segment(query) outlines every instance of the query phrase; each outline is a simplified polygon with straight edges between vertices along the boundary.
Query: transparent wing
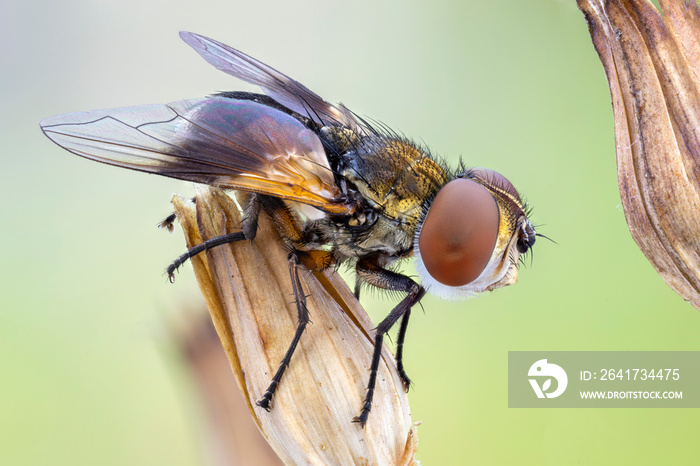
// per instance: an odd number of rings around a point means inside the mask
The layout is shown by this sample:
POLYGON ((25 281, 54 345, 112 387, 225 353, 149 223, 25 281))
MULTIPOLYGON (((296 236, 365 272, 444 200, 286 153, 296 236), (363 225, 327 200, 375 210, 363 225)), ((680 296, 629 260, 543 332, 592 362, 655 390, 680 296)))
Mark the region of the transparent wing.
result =
POLYGON ((41 121, 41 128, 50 139, 70 152, 89 159, 117 166, 220 187, 263 193, 312 205, 332 213, 346 213, 352 209, 340 201, 340 192, 336 185, 321 142, 315 134, 291 116, 267 106, 250 101, 241 101, 219 97, 213 97, 163 104, 120 108, 59 115, 41 121))
POLYGON ((329 103, 300 83, 269 66, 237 50, 215 40, 190 32, 182 31, 179 36, 207 61, 218 69, 237 78, 260 87, 268 95, 284 106, 304 116, 308 116, 320 125, 326 125, 333 122, 339 123, 361 133, 365 130, 348 109, 341 105, 337 107, 329 103))

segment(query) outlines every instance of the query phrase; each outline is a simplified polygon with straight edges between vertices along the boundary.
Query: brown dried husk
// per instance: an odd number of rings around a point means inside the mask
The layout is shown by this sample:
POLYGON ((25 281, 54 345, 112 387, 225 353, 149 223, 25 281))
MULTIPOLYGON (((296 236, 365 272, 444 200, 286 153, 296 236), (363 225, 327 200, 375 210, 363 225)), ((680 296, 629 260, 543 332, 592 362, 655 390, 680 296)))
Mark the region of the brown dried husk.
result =
MULTIPOLYGON (((359 413, 364 398, 373 345, 374 326, 345 283, 333 270, 318 272, 301 271, 300 275, 312 321, 308 326, 274 396, 271 411, 267 413, 254 402, 262 396, 292 339, 297 324, 297 311, 292 294, 288 264, 288 251, 269 219, 261 213, 257 235, 254 241, 242 241, 214 248, 191 259, 196 277, 240 388, 256 423, 272 447, 286 464, 413 464, 417 442, 415 427, 411 422, 408 401, 390 352, 384 347, 378 375, 374 401, 368 423, 364 429, 350 420, 359 413)), ((172 199, 190 248, 208 238, 240 230, 240 206, 219 188, 198 187, 196 206, 178 195, 172 199)))
POLYGON ((593 42, 603 64, 610 87, 614 114, 619 187, 626 218, 632 236, 651 264, 674 291, 700 310, 700 96, 698 82, 700 67, 700 11, 692 0, 660 0, 663 16, 648 0, 578 0, 579 8, 585 13, 593 42))

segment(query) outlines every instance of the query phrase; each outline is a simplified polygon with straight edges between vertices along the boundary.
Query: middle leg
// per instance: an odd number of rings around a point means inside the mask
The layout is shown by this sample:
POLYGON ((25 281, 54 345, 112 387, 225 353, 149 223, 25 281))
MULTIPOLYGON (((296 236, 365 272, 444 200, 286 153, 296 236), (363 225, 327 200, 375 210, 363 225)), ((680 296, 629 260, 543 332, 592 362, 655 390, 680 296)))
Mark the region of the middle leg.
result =
POLYGON ((298 275, 299 259, 296 253, 291 253, 289 257, 289 269, 293 292, 298 314, 298 318, 297 327, 291 343, 269 385, 262 398, 256 402, 256 405, 261 407, 268 411, 270 410, 270 403, 283 375, 291 360, 293 354, 308 323, 311 321, 306 303, 306 296, 303 291, 298 275))

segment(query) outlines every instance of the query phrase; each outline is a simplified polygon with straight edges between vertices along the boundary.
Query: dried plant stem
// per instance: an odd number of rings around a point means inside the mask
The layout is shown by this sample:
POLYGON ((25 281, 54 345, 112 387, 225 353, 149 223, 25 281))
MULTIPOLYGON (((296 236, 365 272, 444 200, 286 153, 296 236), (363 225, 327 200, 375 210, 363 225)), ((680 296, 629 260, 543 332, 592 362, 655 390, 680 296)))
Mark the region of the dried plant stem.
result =
MULTIPOLYGON (((297 310, 292 296, 286 248, 269 219, 261 215, 256 240, 239 242, 214 248, 193 258, 192 262, 196 276, 237 381, 257 425, 275 451, 287 464, 412 464, 417 443, 405 393, 391 354, 384 348, 373 409, 365 430, 351 420, 361 407, 373 346, 373 325, 343 280, 332 269, 322 273, 300 272, 300 279, 305 292, 312 322, 307 328, 275 395, 271 412, 256 407, 254 402, 262 396, 290 343, 297 324, 297 310)), ((174 197, 173 202, 190 247, 204 240, 240 230, 240 209, 224 191, 204 187, 198 191, 196 207, 181 197, 174 197)))

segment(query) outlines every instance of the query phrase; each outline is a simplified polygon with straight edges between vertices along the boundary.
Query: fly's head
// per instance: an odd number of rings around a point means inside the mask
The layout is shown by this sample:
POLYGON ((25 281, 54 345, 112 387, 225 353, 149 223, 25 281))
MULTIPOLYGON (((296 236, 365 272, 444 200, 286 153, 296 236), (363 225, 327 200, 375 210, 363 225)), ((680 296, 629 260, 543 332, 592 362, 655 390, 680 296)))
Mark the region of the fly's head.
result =
POLYGON ((423 284, 428 291, 447 299, 465 298, 480 292, 493 290, 517 282, 519 258, 535 244, 536 232, 527 215, 526 207, 514 186, 499 172, 482 168, 476 168, 464 172, 448 183, 438 192, 426 213, 416 234, 414 243, 417 259, 417 269, 423 284))

